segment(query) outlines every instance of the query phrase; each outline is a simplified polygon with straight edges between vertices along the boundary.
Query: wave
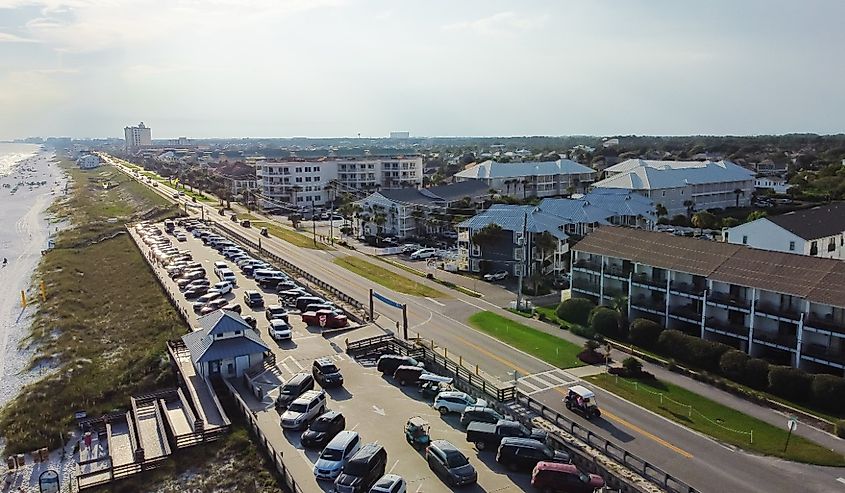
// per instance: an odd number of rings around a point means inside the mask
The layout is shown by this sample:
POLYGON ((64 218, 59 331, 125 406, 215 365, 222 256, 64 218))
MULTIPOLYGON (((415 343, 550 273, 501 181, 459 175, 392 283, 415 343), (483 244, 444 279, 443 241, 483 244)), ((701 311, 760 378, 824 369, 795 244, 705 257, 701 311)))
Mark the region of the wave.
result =
POLYGON ((38 151, 37 147, 31 151, 5 152, 0 151, 0 177, 1 177, 11 174, 17 164, 24 160, 36 155, 38 151))

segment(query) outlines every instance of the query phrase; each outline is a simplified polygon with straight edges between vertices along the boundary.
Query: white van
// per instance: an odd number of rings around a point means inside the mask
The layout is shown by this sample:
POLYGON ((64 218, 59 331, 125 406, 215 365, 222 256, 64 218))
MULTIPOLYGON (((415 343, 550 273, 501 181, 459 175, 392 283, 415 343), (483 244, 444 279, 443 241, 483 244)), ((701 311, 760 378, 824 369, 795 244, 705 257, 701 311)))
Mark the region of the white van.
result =
POLYGON ((338 433, 324 448, 315 464, 314 469, 315 478, 319 480, 334 480, 340 473, 343 467, 346 463, 360 448, 360 437, 356 431, 345 430, 338 433))
POLYGON ((427 259, 436 255, 436 250, 433 248, 422 248, 414 252, 410 255, 411 260, 420 260, 427 259))
POLYGON ((283 280, 287 278, 285 274, 280 271, 272 269, 258 269, 253 272, 253 277, 256 282, 259 282, 266 279, 274 279, 283 280))
POLYGON ((291 403, 281 417, 281 427, 285 429, 293 429, 297 430, 308 426, 311 420, 312 420, 325 411, 326 399, 326 393, 322 390, 309 390, 304 393, 298 398, 291 403))
POLYGON ((220 281, 225 281, 229 282, 232 286, 236 286, 237 282, 236 281, 236 277, 233 271, 227 268, 226 269, 222 269, 215 271, 220 281))

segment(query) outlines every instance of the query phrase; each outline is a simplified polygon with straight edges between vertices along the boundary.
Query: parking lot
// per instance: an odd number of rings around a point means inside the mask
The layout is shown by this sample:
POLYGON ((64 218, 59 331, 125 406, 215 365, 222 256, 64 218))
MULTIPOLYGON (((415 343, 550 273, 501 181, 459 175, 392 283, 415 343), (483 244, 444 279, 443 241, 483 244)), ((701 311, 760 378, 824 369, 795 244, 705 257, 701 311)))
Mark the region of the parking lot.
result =
MULTIPOLYGON (((232 265, 238 283, 233 291, 225 295, 227 299, 242 306, 242 314, 256 317, 258 333, 275 355, 277 370, 259 379, 264 381, 260 400, 242 379, 231 382, 254 413, 262 430, 304 491, 332 491, 332 482, 317 482, 312 471, 320 451, 303 449, 298 438, 301 432, 282 430, 273 402, 278 393, 278 383, 299 372, 310 372, 312 361, 324 357, 330 357, 344 374, 344 387, 326 390, 328 409, 342 412, 346 419, 346 429, 358 432, 363 443, 378 442, 386 448, 388 460, 385 472, 401 475, 408 483, 408 492, 452 492, 428 467, 423 452, 413 448, 405 440, 404 425, 411 416, 420 416, 431 424, 431 439, 448 439, 465 454, 478 472, 478 484, 462 489, 466 491, 520 491, 529 489, 530 474, 509 472, 495 462, 495 451, 478 452, 467 442, 457 414, 443 417, 424 400, 415 386, 401 387, 390 377, 384 377, 369 361, 361 362, 352 359, 344 353, 345 341, 358 339, 384 334, 381 329, 372 325, 324 336, 319 327, 306 327, 295 313, 288 317, 294 334, 291 341, 275 342, 268 334, 268 324, 263 308, 251 309, 242 302, 245 290, 258 290, 263 293, 265 305, 275 304, 277 298, 274 293, 260 289, 256 282, 244 275, 238 267, 232 265)), ((190 252, 193 259, 204 267, 211 285, 218 281, 214 273, 213 262, 224 260, 221 254, 188 233, 185 241, 177 241, 173 235, 167 235, 178 249, 190 252)), ((198 317, 181 294, 176 294, 180 304, 188 313, 193 325, 198 317)), ((178 292, 178 286, 168 278, 164 281, 171 292, 178 292)))

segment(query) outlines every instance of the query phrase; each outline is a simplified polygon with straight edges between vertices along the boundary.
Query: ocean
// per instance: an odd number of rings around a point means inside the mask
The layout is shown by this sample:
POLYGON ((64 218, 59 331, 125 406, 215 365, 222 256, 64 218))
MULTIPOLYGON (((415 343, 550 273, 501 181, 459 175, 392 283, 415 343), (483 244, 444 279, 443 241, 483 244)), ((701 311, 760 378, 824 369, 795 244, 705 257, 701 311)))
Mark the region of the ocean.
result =
POLYGON ((28 158, 36 155, 41 146, 34 144, 4 143, 0 143, 0 177, 10 174, 16 164, 28 158))

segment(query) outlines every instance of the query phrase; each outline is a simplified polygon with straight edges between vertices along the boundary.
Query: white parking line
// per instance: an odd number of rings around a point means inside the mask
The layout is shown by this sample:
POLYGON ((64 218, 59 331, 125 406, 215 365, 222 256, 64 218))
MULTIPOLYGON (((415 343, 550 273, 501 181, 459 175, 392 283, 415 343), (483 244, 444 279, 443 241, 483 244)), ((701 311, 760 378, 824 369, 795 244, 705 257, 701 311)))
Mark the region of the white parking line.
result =
POLYGON ((359 425, 361 423, 356 423, 356 424, 351 430, 351 431, 355 431, 355 430, 359 425))
POLYGON ((395 469, 399 462, 398 458, 388 472, 389 473, 393 473, 394 469, 395 469))
POLYGON ((836 479, 838 480, 837 481, 841 483, 845 484, 845 478, 841 477, 840 477, 836 479))

